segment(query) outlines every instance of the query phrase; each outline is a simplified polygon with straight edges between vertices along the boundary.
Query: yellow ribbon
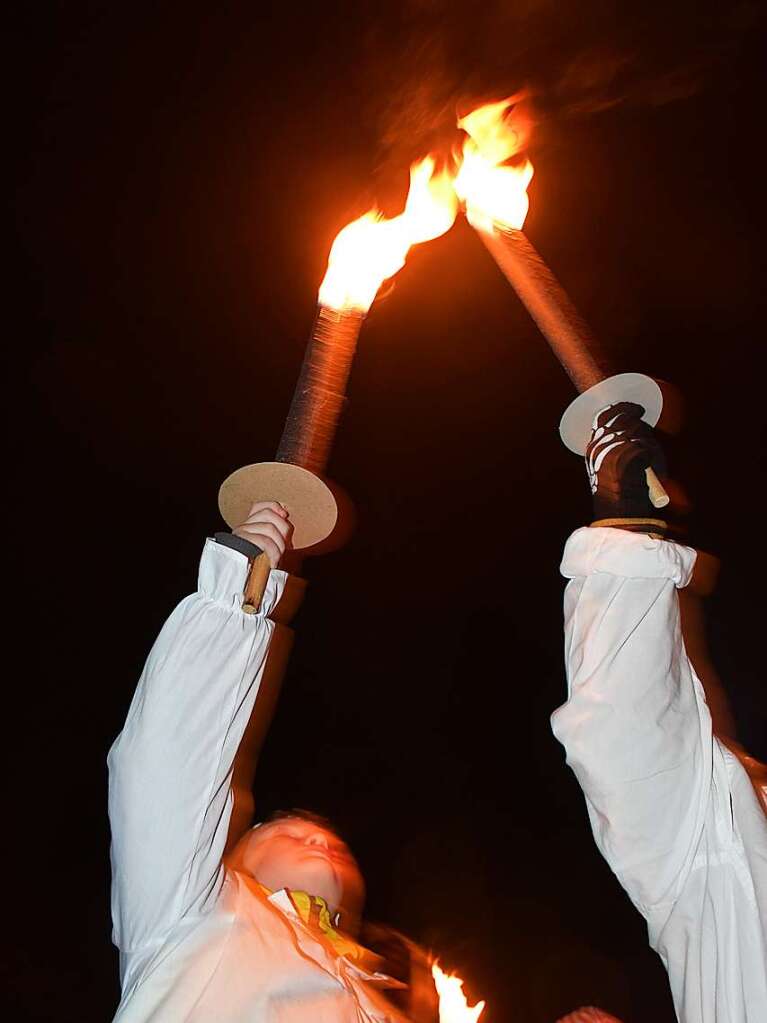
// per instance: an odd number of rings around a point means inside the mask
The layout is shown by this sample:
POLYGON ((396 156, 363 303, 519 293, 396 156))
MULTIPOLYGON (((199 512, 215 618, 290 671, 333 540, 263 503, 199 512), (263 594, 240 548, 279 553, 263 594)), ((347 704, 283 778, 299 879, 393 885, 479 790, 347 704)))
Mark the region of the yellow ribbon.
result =
MULTIPOLYGON (((286 889, 291 902, 298 915, 309 928, 321 934, 331 945, 337 955, 345 957, 362 965, 377 958, 374 954, 335 929, 327 903, 322 897, 310 895, 305 892, 286 889)), ((269 889, 262 885, 262 889, 268 897, 273 894, 269 889)))

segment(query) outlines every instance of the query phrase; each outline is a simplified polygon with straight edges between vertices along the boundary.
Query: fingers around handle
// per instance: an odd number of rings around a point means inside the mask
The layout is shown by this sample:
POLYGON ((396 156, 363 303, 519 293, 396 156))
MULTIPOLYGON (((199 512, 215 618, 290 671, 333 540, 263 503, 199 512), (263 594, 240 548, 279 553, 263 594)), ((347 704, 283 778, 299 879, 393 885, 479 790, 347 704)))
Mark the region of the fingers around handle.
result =
POLYGON ((648 467, 645 472, 650 500, 652 504, 655 508, 661 508, 665 507, 669 504, 670 499, 653 469, 648 467))
POLYGON ((276 567, 289 544, 293 528, 289 520, 287 511, 275 502, 259 502, 253 505, 247 519, 233 529, 233 534, 256 545, 268 554, 273 567, 276 567))
POLYGON ((271 568, 269 556, 263 551, 252 562, 245 587, 242 608, 243 612, 247 614, 256 614, 260 609, 271 568))

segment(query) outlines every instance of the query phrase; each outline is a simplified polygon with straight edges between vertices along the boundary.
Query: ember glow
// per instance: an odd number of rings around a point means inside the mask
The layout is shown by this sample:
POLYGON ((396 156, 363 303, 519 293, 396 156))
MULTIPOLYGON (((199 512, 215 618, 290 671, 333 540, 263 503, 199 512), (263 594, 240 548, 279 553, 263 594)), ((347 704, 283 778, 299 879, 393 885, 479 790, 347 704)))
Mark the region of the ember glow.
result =
POLYGON ((509 165, 510 158, 517 157, 526 145, 529 133, 528 123, 520 116, 509 116, 520 96, 511 96, 502 101, 479 107, 458 121, 458 126, 466 132, 468 137, 464 144, 461 164, 454 182, 455 191, 465 204, 467 220, 476 228, 492 234, 495 227, 522 229, 529 207, 527 188, 533 175, 533 166, 526 158, 509 165))
POLYGON ((485 1000, 480 1001, 474 1007, 469 1007, 462 989, 464 981, 457 976, 445 974, 435 962, 432 966, 432 973, 439 998, 439 1017, 440 1023, 476 1023, 485 1006, 485 1000))
POLYGON ((338 312, 353 311, 367 312, 384 280, 390 278, 402 268, 411 245, 431 240, 448 231, 454 222, 458 204, 448 173, 434 174, 435 162, 429 157, 411 166, 409 191, 403 214, 386 220, 375 208, 344 227, 337 236, 331 248, 327 271, 319 290, 319 303, 338 312))

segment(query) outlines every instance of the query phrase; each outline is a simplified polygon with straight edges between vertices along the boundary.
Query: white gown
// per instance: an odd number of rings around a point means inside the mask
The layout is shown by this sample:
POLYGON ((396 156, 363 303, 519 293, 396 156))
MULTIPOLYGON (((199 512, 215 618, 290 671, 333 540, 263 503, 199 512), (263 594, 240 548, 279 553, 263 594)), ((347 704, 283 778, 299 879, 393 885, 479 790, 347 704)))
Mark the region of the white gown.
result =
POLYGON ((552 715, 552 725, 583 790, 595 841, 632 901, 647 921, 650 943, 666 965, 678 1019, 684 1023, 765 1023, 767 1019, 767 817, 739 759, 714 737, 704 692, 684 650, 676 589, 689 583, 696 556, 692 549, 618 529, 584 527, 572 535, 565 548, 561 572, 570 579, 565 592, 565 647, 569 700, 552 715))
POLYGON ((233 803, 231 782, 234 758, 260 687, 275 623, 269 619, 285 587, 286 573, 272 571, 260 615, 246 615, 240 609, 248 562, 242 554, 208 540, 201 561, 197 592, 183 600, 167 620, 150 654, 123 728, 109 755, 109 809, 112 832, 112 892, 113 938, 120 951, 122 997, 115 1020, 124 1023, 384 1023, 400 1019, 377 990, 391 982, 342 956, 306 926, 283 891, 268 897, 249 877, 223 868, 222 861, 233 803))

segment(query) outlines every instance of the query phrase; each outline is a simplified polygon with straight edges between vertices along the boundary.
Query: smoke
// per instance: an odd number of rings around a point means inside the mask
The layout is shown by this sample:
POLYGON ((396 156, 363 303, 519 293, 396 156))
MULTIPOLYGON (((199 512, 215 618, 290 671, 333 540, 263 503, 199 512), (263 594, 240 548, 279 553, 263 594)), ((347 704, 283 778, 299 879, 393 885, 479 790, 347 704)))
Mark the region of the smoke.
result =
POLYGON ((675 0, 674 4, 628 4, 623 0, 531 0, 439 3, 434 0, 405 0, 387 5, 385 13, 376 14, 366 37, 365 56, 369 85, 368 116, 377 127, 381 169, 406 164, 432 150, 449 151, 459 137, 455 126, 456 110, 525 90, 533 100, 540 125, 535 144, 545 144, 547 127, 563 119, 596 115, 619 106, 658 106, 681 101, 710 88, 722 89, 732 62, 763 15, 762 6, 752 0, 713 3, 708 0, 675 0))

